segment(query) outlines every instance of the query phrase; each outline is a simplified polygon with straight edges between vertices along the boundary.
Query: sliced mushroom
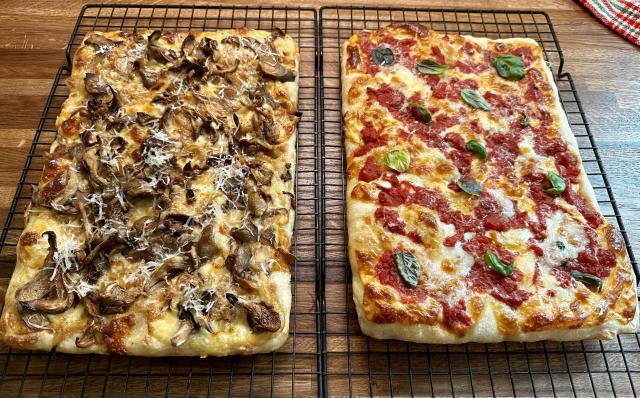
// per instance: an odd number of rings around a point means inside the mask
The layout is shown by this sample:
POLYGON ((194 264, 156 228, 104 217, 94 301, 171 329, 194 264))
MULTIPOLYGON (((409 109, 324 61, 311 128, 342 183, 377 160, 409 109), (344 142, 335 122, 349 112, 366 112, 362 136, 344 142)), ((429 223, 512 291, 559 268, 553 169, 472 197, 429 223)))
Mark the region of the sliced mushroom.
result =
POLYGON ((100 310, 102 314, 113 314, 125 312, 130 304, 134 302, 138 295, 136 292, 126 291, 116 283, 109 285, 101 292, 98 295, 100 306, 100 310))
POLYGON ((37 312, 45 314, 57 314, 62 313, 71 308, 74 302, 74 296, 65 291, 61 295, 48 298, 42 298, 29 301, 20 303, 25 308, 37 312))
POLYGON ((197 43, 196 43, 194 35, 190 33, 185 38, 181 46, 181 50, 182 56, 188 56, 192 54, 192 53, 196 47, 197 43))
POLYGON ((148 38, 148 42, 147 57, 155 60, 161 63, 173 62, 178 58, 173 50, 162 47, 158 42, 162 35, 161 31, 155 30, 148 38))
POLYGON ((140 236, 148 235, 154 232, 157 228, 159 224, 157 218, 153 216, 144 216, 139 218, 133 223, 133 227, 136 234, 140 236))
POLYGON ((235 72, 237 68, 239 65, 239 59, 234 59, 233 64, 221 69, 219 69, 216 67, 211 68, 211 70, 209 70, 209 74, 215 76, 223 76, 227 74, 235 72))
POLYGON ((89 179, 91 183, 98 187, 105 187, 109 185, 109 181, 100 175, 101 163, 100 158, 98 152, 100 148, 96 146, 90 148, 85 151, 83 158, 84 165, 89 172, 89 179))
POLYGON ((98 321, 96 319, 92 319, 90 323, 80 336, 77 337, 75 343, 78 348, 86 348, 96 343, 96 332, 98 331, 99 325, 98 321))
POLYGON ((256 162, 250 165, 250 172, 256 182, 261 185, 271 185, 271 180, 273 176, 273 171, 265 164, 256 162))
POLYGON ((86 147, 90 147, 95 145, 98 144, 98 139, 96 130, 92 129, 88 129, 90 130, 85 130, 80 134, 83 143, 86 147))
POLYGON ((247 191, 247 205, 250 211, 255 215, 259 217, 263 215, 268 209, 268 205, 261 193, 255 186, 249 185, 247 191))
POLYGON ((44 297, 50 293, 55 287, 52 283, 52 279, 55 266, 55 262, 54 257, 57 251, 57 241, 56 234, 52 231, 46 231, 43 235, 47 235, 49 247, 47 256, 46 257, 41 268, 32 280, 31 280, 18 289, 15 294, 16 300, 20 303, 30 302, 44 297))
POLYGON ((149 285, 151 287, 164 280, 172 278, 178 274, 187 271, 195 269, 195 259, 188 253, 184 254, 176 255, 168 259, 157 269, 151 274, 151 281, 149 285))
POLYGON ((188 187, 185 189, 186 201, 188 204, 192 204, 194 203, 196 199, 195 192, 191 187, 188 187))
POLYGON ((68 293, 62 281, 62 272, 54 274, 55 266, 55 255, 57 251, 55 232, 47 231, 44 234, 48 235, 49 250, 42 267, 35 277, 16 291, 16 299, 20 307, 24 310, 48 314, 56 314, 64 312, 72 306, 74 301, 74 296, 68 293))
POLYGON ((211 39, 207 37, 204 37, 200 42, 198 46, 198 50, 202 52, 205 56, 209 57, 213 57, 217 48, 217 41, 211 39))
POLYGON ((160 78, 160 74, 152 69, 144 65, 139 59, 134 62, 134 67, 139 74, 142 80, 144 87, 148 89, 152 89, 157 86, 160 78))
POLYGON ((264 77, 284 82, 295 81, 295 73, 291 70, 287 69, 276 57, 278 57, 274 55, 259 55, 258 60, 260 69, 264 77))
POLYGON ((147 182, 142 179, 138 178, 133 178, 126 183, 123 188, 124 193, 129 197, 134 198, 149 197, 153 197, 158 195, 161 193, 147 182))
POLYGON ((182 345, 188 338, 191 333, 195 328, 194 324, 188 319, 180 320, 180 324, 177 332, 173 335, 171 339, 171 343, 173 347, 178 347, 182 345))
POLYGON ((85 90, 90 94, 94 96, 110 95, 110 88, 108 84, 103 80, 99 74, 91 73, 86 73, 84 80, 85 90))
POLYGON ((262 301, 257 303, 249 301, 232 293, 226 293, 227 300, 233 305, 241 308, 245 310, 247 314, 247 318, 249 325, 254 332, 275 332, 281 329, 281 322, 279 313, 275 311, 272 305, 262 301))
POLYGON ((165 218, 163 223, 165 227, 170 233, 175 234, 182 233, 187 228, 191 227, 192 221, 192 217, 188 215, 184 214, 168 214, 165 218))
POLYGON ((242 287, 249 290, 258 288, 256 281, 251 279, 251 264, 252 254, 251 247, 245 244, 240 246, 236 254, 229 255, 225 261, 225 265, 230 271, 235 282, 237 282, 242 287))
POLYGON ((244 243, 248 243, 257 242, 258 236, 258 228, 250 220, 245 225, 239 228, 232 228, 230 232, 231 236, 240 242, 244 243))
POLYGON ((111 50, 115 45, 120 43, 107 38, 105 36, 98 34, 92 34, 84 40, 84 45, 91 45, 95 47, 100 53, 104 53, 111 50))
POLYGON ((84 266, 88 265, 95 261, 99 255, 103 252, 110 250, 114 245, 116 243, 114 238, 110 236, 99 243, 94 247, 84 259, 81 265, 84 266))
POLYGON ((159 119, 153 116, 143 112, 137 112, 136 115, 136 122, 142 126, 151 126, 156 123, 159 119))
POLYGON ((197 255, 201 258, 212 258, 217 255, 218 255, 220 250, 215 241, 214 228, 213 224, 207 224, 203 229, 200 237, 196 245, 196 249, 197 255))
POLYGON ((286 163, 285 166, 285 170, 280 176, 281 180, 284 182, 290 181, 292 179, 291 168, 291 163, 286 163))
POLYGON ((78 189, 79 183, 77 172, 70 168, 69 168, 64 175, 65 182, 64 183, 64 189, 54 198, 50 201, 51 208, 60 212, 68 214, 75 214, 78 210, 73 207, 67 206, 74 198, 78 189))
POLYGON ((260 233, 260 242, 275 248, 276 242, 275 226, 271 225, 269 227, 263 228, 261 232, 260 233))

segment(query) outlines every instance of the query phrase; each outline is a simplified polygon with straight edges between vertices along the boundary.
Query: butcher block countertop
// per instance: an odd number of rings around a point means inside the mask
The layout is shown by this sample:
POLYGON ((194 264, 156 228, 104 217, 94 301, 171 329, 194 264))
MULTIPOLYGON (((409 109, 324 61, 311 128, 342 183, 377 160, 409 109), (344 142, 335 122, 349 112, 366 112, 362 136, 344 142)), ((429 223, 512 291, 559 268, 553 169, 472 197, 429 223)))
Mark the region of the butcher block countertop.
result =
MULTIPOLYGON (((504 1, 355 0, 347 3, 356 6, 414 7, 434 7, 509 10, 537 10, 548 12, 564 54, 564 70, 571 74, 597 146, 633 250, 640 255, 640 49, 612 32, 576 3, 568 0, 504 1)), ((79 0, 56 1, 48 0, 3 0, 0 9, 0 224, 4 225, 35 131, 58 68, 66 63, 65 49, 80 11, 87 2, 79 0)), ((0 396, 47 394, 49 387, 38 374, 51 372, 47 379, 52 394, 63 396, 59 383, 65 367, 79 373, 68 381, 70 395, 94 391, 96 395, 122 395, 128 385, 130 396, 139 396, 144 391, 157 391, 159 396, 172 391, 172 395, 183 396, 187 391, 200 396, 212 391, 225 395, 266 395, 317 395, 317 367, 315 326, 318 318, 313 318, 307 331, 287 342, 306 355, 299 354, 294 369, 301 374, 293 380, 285 372, 274 381, 271 375, 251 374, 251 378, 235 378, 236 387, 250 390, 227 391, 227 378, 218 377, 195 372, 192 383, 191 370, 201 365, 198 359, 190 361, 189 374, 176 375, 178 387, 171 387, 164 373, 172 371, 171 360, 140 361, 120 359, 116 356, 97 359, 91 365, 84 356, 77 364, 58 354, 52 360, 43 357, 30 363, 31 354, 9 359, 3 346, 0 352, 0 396), (124 379, 111 378, 108 385, 101 375, 104 371, 128 375, 124 379), (28 379, 20 376, 21 365, 38 386, 32 387, 28 379), (3 369, 17 374, 4 380, 3 369), (154 378, 144 374, 156 372, 159 386, 154 378), (284 379, 283 390, 278 385, 284 379), (139 383, 138 377, 147 379, 139 383)), ((569 395, 573 389, 591 396, 592 391, 606 395, 611 378, 605 372, 592 388, 587 375, 572 381, 569 387, 566 379, 549 379, 545 373, 533 390, 523 390, 520 395, 530 395, 540 390, 545 395, 569 395)), ((329 395, 389 395, 370 372, 330 379, 327 388, 329 395)), ((347 5, 344 1, 317 0, 313 1, 191 1, 189 5, 279 5, 311 7, 347 5)), ((348 329, 334 340, 327 338, 327 350, 349 348, 349 367, 357 367, 362 356, 350 355, 359 340, 355 337, 345 343, 344 336, 354 332, 348 329)), ((0 302, 1 304, 16 257, 4 250, 0 256, 0 302)), ((458 395, 516 394, 516 389, 498 390, 492 377, 488 385, 478 384, 470 390, 459 391, 458 395)), ((259 367, 289 369, 284 355, 272 363, 261 364, 262 359, 227 359, 233 368, 235 362, 259 367)), ((437 390, 438 377, 429 373, 429 390, 410 390, 417 395, 451 395, 450 390, 437 390)), ((310 312, 315 307, 313 276, 307 285, 296 282, 308 292, 297 296, 298 301, 308 300, 310 312)), ((624 365, 634 369, 629 377, 640 377, 640 360, 636 343, 634 356, 624 357, 624 365)), ((357 352, 373 352, 385 344, 389 353, 389 343, 367 341, 357 352)), ((111 2, 115 4, 183 4, 175 1, 129 1, 111 2)), ((553 349, 546 360, 549 369, 568 360, 554 356, 553 349)), ((337 284, 326 292, 328 302, 333 295, 341 294, 344 302, 344 289, 337 284)), ((387 355, 383 358, 389 368, 396 368, 396 359, 387 355)), ((456 379, 442 376, 446 385, 455 385, 456 379)), ((517 385, 519 378, 510 374, 511 382, 504 385, 517 385)), ((189 360, 175 360, 174 370, 189 360)), ((517 363, 520 352, 506 359, 517 363)), ((424 349, 407 343, 406 350, 424 349)), ((440 355, 427 351, 429 361, 440 355)), ((447 366, 444 354, 442 363, 428 366, 447 366)), ((396 377, 392 383, 404 383, 402 377, 396 377)), ((529 368, 528 381, 536 379, 529 368)), ((402 372, 404 364, 398 363, 398 372, 402 372)), ((640 390, 637 378, 634 392, 640 390)), ((390 347, 404 347, 393 342, 390 347)), ((68 384, 66 375, 62 389, 68 384)), ((399 355, 398 362, 407 359, 399 355)))

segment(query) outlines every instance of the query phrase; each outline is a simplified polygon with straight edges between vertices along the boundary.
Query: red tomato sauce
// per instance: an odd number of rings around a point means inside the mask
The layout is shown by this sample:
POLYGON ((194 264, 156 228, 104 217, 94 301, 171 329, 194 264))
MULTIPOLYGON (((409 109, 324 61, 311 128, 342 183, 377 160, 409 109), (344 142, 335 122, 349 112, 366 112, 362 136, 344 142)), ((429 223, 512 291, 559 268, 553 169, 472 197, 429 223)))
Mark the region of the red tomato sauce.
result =
POLYGON ((450 330, 454 331, 467 328, 471 326, 472 322, 471 318, 466 310, 466 306, 465 302, 461 298, 455 305, 451 305, 447 302, 443 301, 441 302, 443 314, 443 322, 445 327, 450 330))
POLYGON ((372 156, 369 156, 359 174, 359 180, 369 182, 378 178, 381 176, 383 171, 372 156))
POLYGON ((361 137, 363 141, 363 145, 361 147, 354 151, 353 156, 356 157, 361 156, 369 152, 371 149, 385 145, 387 141, 387 136, 380 133, 370 121, 365 121, 362 129, 360 132, 361 137))
POLYGON ((374 214, 376 221, 380 222, 385 228, 391 232, 406 236, 416 243, 422 243, 422 239, 420 235, 415 231, 406 231, 406 227, 405 223, 401 220, 399 215, 397 211, 385 207, 381 207, 376 210, 374 214))

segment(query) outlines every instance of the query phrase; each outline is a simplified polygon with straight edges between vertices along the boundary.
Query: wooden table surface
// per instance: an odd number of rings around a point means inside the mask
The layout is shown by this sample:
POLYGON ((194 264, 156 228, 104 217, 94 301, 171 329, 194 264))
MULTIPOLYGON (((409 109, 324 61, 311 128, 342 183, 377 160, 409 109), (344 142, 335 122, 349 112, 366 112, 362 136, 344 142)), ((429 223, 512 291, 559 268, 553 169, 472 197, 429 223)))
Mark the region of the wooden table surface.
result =
MULTIPOLYGON (((456 7, 510 9, 537 9, 549 12, 565 56, 565 70, 571 72, 598 145, 633 248, 640 254, 640 202, 637 191, 640 184, 640 49, 621 38, 609 30, 573 1, 562 0, 518 1, 464 1, 454 2, 456 7)), ((64 49, 77 16, 85 1, 73 0, 64 2, 47 0, 3 0, 0 9, 0 221, 4 222, 24 161, 53 78, 58 66, 65 62, 64 49)), ((451 1, 393 0, 387 1, 373 0, 369 1, 349 1, 355 5, 396 5, 420 7, 454 6, 451 1)), ((287 1, 287 5, 312 6, 338 4, 343 2, 325 0, 312 1, 287 1)), ((284 4, 279 2, 256 0, 243 4, 284 4)), ((128 1, 128 3, 157 3, 161 2, 128 1)), ((221 1, 222 4, 239 4, 239 2, 221 1)))
MULTIPOLYGON (((640 52, 638 48, 610 31, 574 2, 566 0, 512 1, 460 1, 386 0, 366 1, 349 1, 350 5, 367 5, 419 7, 442 7, 545 10, 550 16, 565 56, 564 69, 572 74, 589 123, 596 140, 634 251, 640 254, 640 196, 637 191, 640 185, 640 52)), ((27 154, 56 70, 65 62, 65 47, 79 12, 85 1, 17 0, 2 0, 0 10, 0 222, 3 226, 27 154)), ((312 1, 287 1, 286 5, 314 7, 322 5, 345 4, 338 1, 316 0, 312 1)), ((279 2, 255 0, 251 2, 219 1, 220 4, 282 5, 284 0, 279 2)), ((151 2, 130 0, 116 3, 157 4, 172 4, 176 1, 151 2)), ((0 294, 6 286, 8 275, 0 275, 0 294)), ((193 1, 189 4, 213 4, 193 1)))

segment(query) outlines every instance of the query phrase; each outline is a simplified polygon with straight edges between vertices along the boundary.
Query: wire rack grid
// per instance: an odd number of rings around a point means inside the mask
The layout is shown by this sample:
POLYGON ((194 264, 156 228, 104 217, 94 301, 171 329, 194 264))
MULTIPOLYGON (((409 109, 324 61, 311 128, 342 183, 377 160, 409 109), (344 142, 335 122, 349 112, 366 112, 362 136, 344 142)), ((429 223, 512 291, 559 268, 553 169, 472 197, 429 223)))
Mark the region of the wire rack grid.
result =
POLYGON ((0 344, 0 396, 200 396, 305 396, 320 395, 321 343, 321 309, 320 302, 318 225, 319 203, 317 139, 317 12, 313 9, 282 7, 255 7, 135 6, 89 5, 82 9, 67 48, 67 64, 59 69, 42 115, 4 227, 1 233, 0 276, 6 284, 15 264, 15 249, 23 224, 24 209, 30 198, 30 186, 39 180, 43 164, 43 157, 56 135, 55 120, 69 91, 64 83, 69 74, 71 57, 88 31, 147 29, 190 30, 196 31, 245 27, 270 30, 277 26, 293 37, 300 47, 299 111, 303 112, 299 124, 297 148, 296 224, 293 250, 298 260, 292 272, 292 303, 290 336, 284 347, 272 354, 218 358, 149 358, 30 352, 16 351, 0 344))
POLYGON ((545 12, 484 10, 346 7, 323 7, 320 11, 320 115, 322 124, 321 147, 321 198, 324 300, 324 347, 323 388, 329 396, 409 396, 636 396, 640 391, 640 335, 624 335, 610 341, 556 342, 449 345, 426 345, 394 341, 382 341, 368 338, 360 332, 352 298, 351 274, 346 252, 344 159, 340 92, 340 44, 361 29, 374 30, 393 22, 422 23, 439 32, 465 34, 494 38, 531 37, 543 46, 545 57, 553 67, 563 106, 579 144, 584 166, 597 194, 598 201, 605 217, 622 231, 636 272, 637 267, 596 146, 570 74, 563 71, 563 54, 548 16, 545 12))

